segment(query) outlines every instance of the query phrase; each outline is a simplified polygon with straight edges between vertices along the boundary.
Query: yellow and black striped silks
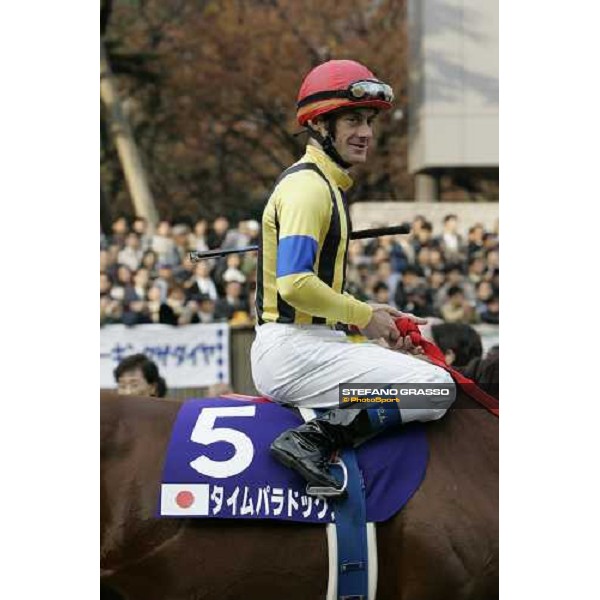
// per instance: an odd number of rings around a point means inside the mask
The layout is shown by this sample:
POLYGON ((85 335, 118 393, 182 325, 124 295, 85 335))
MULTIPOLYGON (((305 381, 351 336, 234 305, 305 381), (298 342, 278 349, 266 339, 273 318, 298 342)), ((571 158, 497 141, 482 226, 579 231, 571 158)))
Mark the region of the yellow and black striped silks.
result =
POLYGON ((321 150, 308 145, 306 154, 279 177, 263 212, 257 278, 257 315, 259 324, 270 322, 302 324, 328 324, 343 323, 365 327, 373 313, 371 307, 344 293, 347 250, 351 227, 349 212, 343 193, 353 184, 351 178, 321 150))

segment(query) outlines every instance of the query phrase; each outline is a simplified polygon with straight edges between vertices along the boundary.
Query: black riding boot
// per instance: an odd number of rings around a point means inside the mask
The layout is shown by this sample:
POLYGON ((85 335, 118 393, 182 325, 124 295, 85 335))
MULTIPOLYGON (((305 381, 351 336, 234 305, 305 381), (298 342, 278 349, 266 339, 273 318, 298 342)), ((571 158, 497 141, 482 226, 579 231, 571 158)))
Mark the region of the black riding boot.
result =
POLYGON ((384 428, 369 414, 372 409, 342 409, 336 408, 296 428, 282 433, 271 445, 270 452, 279 462, 295 470, 303 476, 311 486, 341 489, 341 483, 329 473, 328 464, 334 450, 351 445, 357 440, 384 428))

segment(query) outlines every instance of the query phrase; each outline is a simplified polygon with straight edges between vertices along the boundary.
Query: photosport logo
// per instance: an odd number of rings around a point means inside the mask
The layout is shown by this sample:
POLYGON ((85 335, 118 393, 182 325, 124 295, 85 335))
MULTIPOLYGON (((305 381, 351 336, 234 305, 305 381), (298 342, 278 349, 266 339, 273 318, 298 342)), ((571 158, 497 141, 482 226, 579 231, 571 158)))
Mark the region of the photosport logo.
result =
POLYGON ((453 402, 456 396, 456 388, 454 383, 430 383, 426 384, 410 383, 353 383, 353 384, 339 384, 339 407, 374 408, 384 408, 397 409, 398 403, 404 408, 420 408, 433 405, 438 401, 446 405, 453 402))

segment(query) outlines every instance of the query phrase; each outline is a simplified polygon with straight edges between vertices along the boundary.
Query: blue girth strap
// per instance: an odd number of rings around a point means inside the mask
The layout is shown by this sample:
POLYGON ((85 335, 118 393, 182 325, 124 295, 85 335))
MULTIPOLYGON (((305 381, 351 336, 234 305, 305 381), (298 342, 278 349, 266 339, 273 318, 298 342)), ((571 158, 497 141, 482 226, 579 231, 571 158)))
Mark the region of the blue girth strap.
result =
POLYGON ((364 481, 359 467, 354 449, 344 449, 341 454, 341 458, 345 464, 348 472, 347 494, 343 497, 334 499, 335 518, 338 553, 338 600, 368 600, 368 555, 366 521, 366 502, 364 481))
MULTIPOLYGON (((341 451, 341 459, 344 463, 347 471, 347 482, 346 495, 329 499, 334 503, 338 556, 338 600, 368 600, 369 575, 365 483, 353 448, 347 448, 341 451)), ((400 411, 393 406, 374 403, 366 409, 371 425, 371 431, 376 432, 401 423, 400 411)), ((332 467, 331 471, 337 478, 339 471, 332 467)))
MULTIPOLYGON (((338 561, 337 600, 368 600, 369 586, 368 540, 367 532, 365 483, 353 448, 346 448, 341 451, 340 457, 345 465, 347 473, 347 481, 346 494, 338 497, 332 497, 328 500, 334 504, 338 561)), ((401 415, 398 407, 389 404, 383 405, 374 402, 366 410, 374 433, 402 423, 401 415)), ((332 465, 331 472, 341 483, 340 471, 332 465)), ((314 413, 318 414, 326 411, 316 409, 314 413)), ((370 568, 377 568, 374 564, 370 568)))

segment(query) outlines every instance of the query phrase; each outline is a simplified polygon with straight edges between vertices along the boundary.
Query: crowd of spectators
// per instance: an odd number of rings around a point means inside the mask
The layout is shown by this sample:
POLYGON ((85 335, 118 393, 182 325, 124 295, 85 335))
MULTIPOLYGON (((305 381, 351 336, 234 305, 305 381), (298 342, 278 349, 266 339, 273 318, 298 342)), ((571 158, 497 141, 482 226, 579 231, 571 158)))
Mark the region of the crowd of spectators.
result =
MULTIPOLYGON (((111 232, 101 232, 100 267, 100 325, 120 323, 128 325, 155 323, 174 325, 226 321, 235 324, 255 322, 254 295, 256 284, 256 253, 233 254, 220 258, 191 263, 188 252, 242 247, 259 243, 260 224, 254 220, 242 221, 234 227, 226 217, 220 216, 210 223, 205 219, 168 221, 161 221, 151 236, 145 219, 119 217, 112 223, 111 232)), ((386 303, 419 316, 436 316, 448 323, 499 323, 499 290, 498 231, 487 231, 480 223, 469 227, 466 240, 459 233, 459 224, 456 215, 446 215, 441 231, 434 231, 433 225, 420 215, 412 221, 410 235, 384 237, 368 240, 352 240, 349 245, 347 290, 361 300, 386 303)))

